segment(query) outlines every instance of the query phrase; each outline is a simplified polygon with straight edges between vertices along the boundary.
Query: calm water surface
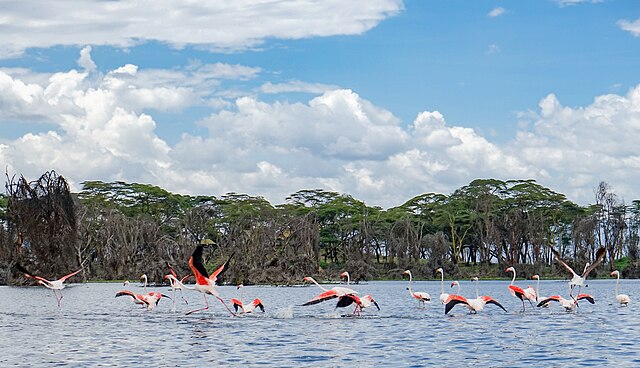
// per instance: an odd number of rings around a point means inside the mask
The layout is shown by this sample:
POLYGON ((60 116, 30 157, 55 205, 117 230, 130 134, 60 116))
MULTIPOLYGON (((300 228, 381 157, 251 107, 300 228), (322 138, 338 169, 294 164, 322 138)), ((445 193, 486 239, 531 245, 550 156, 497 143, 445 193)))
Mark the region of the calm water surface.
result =
MULTIPOLYGON (((640 280, 621 280, 621 292, 631 295, 632 303, 628 308, 621 308, 615 303, 614 290, 615 280, 589 280, 589 287, 582 290, 595 296, 596 305, 582 302, 577 311, 568 313, 556 303, 549 309, 531 308, 527 302, 527 310, 522 312, 521 302, 507 292, 508 281, 480 281, 480 294, 493 296, 507 308, 507 313, 490 304, 478 315, 469 315, 466 308, 457 305, 447 316, 438 301, 440 282, 428 281, 413 282, 413 290, 430 292, 434 302, 420 310, 406 289, 407 282, 373 282, 353 286, 361 295, 372 294, 382 310, 365 310, 361 317, 350 317, 353 308, 334 310, 335 300, 305 307, 299 306, 321 292, 316 286, 296 287, 245 286, 245 301, 258 297, 263 301, 267 312, 233 318, 216 299, 210 297, 210 310, 186 316, 185 311, 205 305, 202 295, 192 291, 185 291, 189 306, 178 297, 174 308, 171 300, 163 299, 155 310, 148 311, 132 303, 130 298, 113 296, 124 286, 117 284, 72 284, 63 290, 62 308, 58 309, 52 292, 44 287, 0 287, 0 366, 131 366, 135 365, 197 367, 216 365, 229 366, 241 365, 287 367, 315 366, 465 366, 510 367, 545 365, 560 367, 587 366, 640 366, 640 280)), ((568 297, 567 281, 541 281, 539 294, 548 296, 558 294, 568 297)), ((221 286, 218 291, 225 300, 239 296, 234 286, 221 286)), ((461 294, 473 297, 476 291, 470 282, 463 280, 461 294)), ((148 291, 155 290, 171 295, 168 287, 150 287, 148 291)), ((518 286, 536 285, 532 281, 518 280, 518 286)), ((130 284, 131 291, 142 292, 142 287, 130 284)))

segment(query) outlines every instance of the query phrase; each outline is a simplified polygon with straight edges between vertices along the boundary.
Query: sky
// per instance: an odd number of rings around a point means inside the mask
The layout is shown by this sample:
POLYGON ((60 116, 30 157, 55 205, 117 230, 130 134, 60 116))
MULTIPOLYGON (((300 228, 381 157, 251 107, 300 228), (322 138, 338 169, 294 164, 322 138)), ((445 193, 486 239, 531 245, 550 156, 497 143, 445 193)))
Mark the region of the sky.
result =
POLYGON ((121 181, 156 185, 174 193, 219 196, 232 192, 264 197, 275 206, 299 190, 319 189, 348 194, 370 206, 395 207, 424 192, 448 194, 478 178, 531 179, 581 205, 595 203, 595 190, 602 181, 626 204, 640 198, 640 4, 635 0, 480 0, 470 1, 448 0, 286 0, 184 1, 58 0, 54 2, 0 0, 0 161, 9 177, 18 174, 32 181, 51 169, 67 179, 73 192, 81 190, 84 180, 121 181))

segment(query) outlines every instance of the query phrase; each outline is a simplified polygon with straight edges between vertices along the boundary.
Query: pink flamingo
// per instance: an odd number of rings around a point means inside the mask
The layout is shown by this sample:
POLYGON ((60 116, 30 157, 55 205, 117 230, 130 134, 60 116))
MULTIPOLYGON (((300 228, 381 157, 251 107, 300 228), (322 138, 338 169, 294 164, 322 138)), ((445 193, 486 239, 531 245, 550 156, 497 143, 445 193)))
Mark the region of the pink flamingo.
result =
POLYGON ((158 292, 150 292, 147 294, 135 294, 128 290, 121 290, 116 293, 115 297, 125 296, 129 296, 133 298, 134 303, 146 306, 147 310, 153 310, 157 305, 160 300, 164 297, 171 299, 169 296, 162 294, 158 292))
POLYGON ((412 280, 412 275, 410 270, 406 270, 403 272, 403 276, 405 274, 409 275, 409 283, 408 290, 410 294, 414 299, 418 300, 419 305, 419 309, 421 307, 425 307, 427 302, 429 304, 431 299, 429 293, 425 292, 413 292, 411 288, 412 280))
MULTIPOLYGON (((374 304, 379 311, 380 309, 379 305, 372 296, 368 294, 362 297, 348 298, 347 297, 343 303, 347 303, 349 299, 356 303, 356 308, 362 309, 370 307, 374 304)), ((346 271, 341 274, 341 278, 342 277, 347 279, 346 284, 348 287, 350 284, 350 274, 346 271)), ((356 311, 354 309, 354 314, 356 311)), ((348 305, 352 303, 348 303, 348 305)))
POLYGON ((594 298, 588 294, 579 294, 576 299, 570 298, 572 299, 566 299, 558 295, 552 296, 542 300, 538 303, 538 307, 542 306, 553 301, 559 302, 561 306, 565 308, 566 311, 571 311, 575 310, 578 305, 578 300, 586 299, 589 303, 594 304, 595 302, 594 298))
MULTIPOLYGON (((317 286, 323 290, 323 292, 301 306, 306 306, 320 303, 331 299, 338 298, 338 303, 335 308, 341 307, 345 307, 349 305, 354 302, 356 302, 356 311, 360 308, 359 298, 356 299, 358 293, 350 288, 337 286, 331 289, 327 289, 323 287, 319 284, 311 277, 304 277, 303 281, 309 282, 313 282, 317 286)), ((354 309, 354 314, 356 312, 354 309)))
POLYGON ((532 287, 529 286, 526 291, 520 287, 513 285, 515 281, 516 277, 516 271, 514 267, 510 267, 505 270, 506 273, 513 272, 513 277, 511 283, 508 287, 511 294, 512 295, 520 299, 523 307, 523 312, 525 309, 525 305, 524 301, 525 299, 529 301, 533 308, 532 298, 534 301, 536 297, 535 294, 536 294, 532 287))
POLYGON ((181 299, 188 305, 188 301, 184 298, 183 293, 183 289, 189 289, 193 290, 195 288, 185 286, 184 282, 191 277, 191 275, 187 275, 179 279, 176 272, 171 265, 167 262, 165 262, 171 273, 164 276, 164 278, 168 280, 172 288, 173 296, 173 304, 175 308, 175 298, 176 290, 179 290, 181 299))
POLYGON ((616 301, 620 304, 621 308, 623 306, 627 307, 630 302, 631 301, 629 295, 623 294, 619 294, 618 292, 618 288, 620 277, 619 271, 617 270, 616 270, 612 272, 611 271, 610 276, 614 276, 617 278, 616 283, 615 289, 616 301))
MULTIPOLYGON (((469 314, 475 314, 479 311, 483 310, 486 304, 492 304, 496 305, 502 309, 507 312, 505 308, 496 300, 489 296, 479 296, 477 283, 479 278, 475 277, 470 279, 476 283, 476 299, 468 299, 460 295, 452 294, 447 298, 445 305, 445 314, 447 314, 454 306, 458 304, 462 304, 466 305, 469 310, 469 314)), ((455 282, 455 283, 459 288, 459 283, 455 282)), ((455 285, 452 283, 452 287, 455 285)))
POLYGON ((230 257, 210 275, 208 273, 202 262, 202 255, 204 244, 199 244, 196 247, 192 255, 189 260, 189 265, 194 274, 196 281, 194 288, 197 291, 203 294, 205 302, 205 307, 188 311, 187 315, 204 310, 208 310, 209 306, 207 298, 207 294, 215 296, 225 307, 232 315, 236 316, 229 308, 216 290, 216 283, 217 279, 228 267, 229 262, 235 253, 232 253, 230 257))
POLYGON ((259 298, 255 298, 252 303, 247 304, 243 304, 242 300, 244 292, 243 284, 241 284, 236 287, 241 290, 241 294, 240 299, 230 299, 233 305, 236 312, 240 310, 244 313, 251 313, 256 309, 254 308, 259 308, 264 313, 264 306, 259 298))
POLYGON ((52 290, 56 299, 58 307, 60 307, 60 304, 63 297, 61 290, 65 288, 64 282, 69 278, 79 273, 82 270, 78 270, 62 277, 60 279, 51 281, 39 276, 34 275, 25 269, 19 264, 17 264, 16 267, 19 271, 23 273, 25 277, 34 279, 39 281, 38 283, 52 290), (60 291, 59 297, 57 291, 60 291))
POLYGON ((577 302, 572 293, 576 285, 579 289, 578 293, 580 294, 581 288, 585 285, 586 279, 591 271, 596 268, 599 263, 603 260, 606 254, 606 247, 600 247, 596 253, 596 258, 593 264, 586 264, 582 274, 578 275, 567 263, 562 260, 560 255, 553 247, 551 249, 557 261, 573 276, 569 282, 570 290, 569 296, 577 302))

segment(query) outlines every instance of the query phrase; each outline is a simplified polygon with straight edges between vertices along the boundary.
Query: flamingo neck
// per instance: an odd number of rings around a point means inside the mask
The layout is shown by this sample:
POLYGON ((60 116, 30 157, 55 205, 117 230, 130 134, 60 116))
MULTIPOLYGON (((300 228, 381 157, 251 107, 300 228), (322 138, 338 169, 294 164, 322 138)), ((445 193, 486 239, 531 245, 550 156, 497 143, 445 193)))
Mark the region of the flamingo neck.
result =
POLYGON ((476 295, 476 299, 479 299, 478 285, 478 281, 474 281, 475 285, 476 295))
POLYGON ((409 285, 408 289, 411 295, 413 295, 412 288, 411 289, 412 281, 412 275, 409 271, 409 285))
POLYGON ((316 280, 311 277, 308 277, 309 281, 310 279, 314 284, 320 288, 325 291, 329 291, 328 290, 319 284, 318 284, 316 280))
POLYGON ((346 285, 349 286, 350 284, 350 276, 348 272, 346 272, 346 276, 347 280, 346 285))
POLYGON ((444 294, 444 276, 442 271, 441 274, 441 288, 442 292, 440 293, 444 294))
POLYGON ((619 290, 619 275, 618 273, 617 277, 615 289, 615 292, 616 296, 620 294, 618 294, 619 290))
POLYGON ((511 285, 513 285, 515 281, 516 277, 516 272, 515 270, 511 271, 513 272, 513 276, 512 278, 511 285))
MULTIPOLYGON (((538 277, 536 284, 536 298, 538 298, 539 294, 539 284, 540 280, 538 277)), ((536 300, 537 302, 537 299, 536 300)))

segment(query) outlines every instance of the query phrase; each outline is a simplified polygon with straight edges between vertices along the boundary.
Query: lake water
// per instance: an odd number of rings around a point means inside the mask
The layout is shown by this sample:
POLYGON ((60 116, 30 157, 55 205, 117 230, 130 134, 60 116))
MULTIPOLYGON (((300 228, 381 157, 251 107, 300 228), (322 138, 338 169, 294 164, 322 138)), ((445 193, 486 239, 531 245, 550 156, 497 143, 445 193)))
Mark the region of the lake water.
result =
MULTIPOLYGON (((263 302, 267 311, 233 318, 216 298, 209 297, 210 309, 187 316, 185 311, 204 305, 202 294, 187 290, 184 294, 190 305, 177 298, 174 311, 171 299, 163 299, 155 310, 148 311, 135 304, 127 297, 115 298, 116 292, 124 287, 120 284, 72 284, 63 291, 62 307, 58 309, 52 292, 44 287, 0 287, 0 366, 131 366, 135 365, 196 367, 245 365, 282 367, 401 366, 465 366, 510 367, 541 365, 560 367, 587 366, 640 366, 639 342, 640 338, 640 280, 621 280, 621 292, 631 295, 632 304, 624 309, 615 304, 614 291, 615 280, 589 280, 589 287, 582 290, 595 296, 595 306, 583 301, 576 312, 566 312, 556 303, 547 309, 528 307, 523 313, 520 301, 507 292, 508 281, 480 281, 480 295, 491 295, 505 306, 507 314, 492 304, 476 315, 470 315, 464 306, 458 305, 447 316, 439 303, 440 281, 416 281, 412 290, 429 292, 435 301, 422 310, 408 294, 406 281, 374 282, 351 286, 362 294, 372 294, 382 309, 365 310, 361 317, 351 317, 352 306, 334 312, 335 300, 305 307, 299 306, 321 292, 316 286, 296 287, 246 286, 244 297, 247 302, 258 296, 263 302)), ((568 295, 567 281, 544 281, 540 282, 540 295, 568 295)), ((235 286, 220 286, 219 291, 224 300, 239 296, 235 286)), ((469 281, 463 281, 461 295, 475 297, 475 289, 469 281)), ((156 290, 171 295, 168 287, 149 287, 149 291, 156 290)), ((134 292, 142 292, 142 287, 133 284, 128 286, 134 292)), ((515 284, 524 287, 535 282, 519 280, 515 284)))

